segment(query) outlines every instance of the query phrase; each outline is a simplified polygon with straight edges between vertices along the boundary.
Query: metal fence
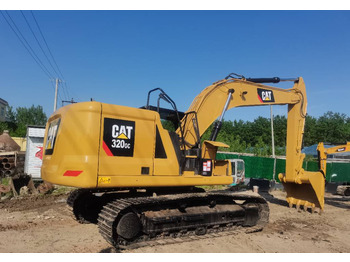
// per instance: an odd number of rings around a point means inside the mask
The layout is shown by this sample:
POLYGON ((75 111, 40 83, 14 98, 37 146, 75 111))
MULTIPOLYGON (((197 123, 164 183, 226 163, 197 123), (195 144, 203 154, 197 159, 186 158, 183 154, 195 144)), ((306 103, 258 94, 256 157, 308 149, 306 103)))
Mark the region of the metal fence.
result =
MULTIPOLYGON (((228 153, 217 153, 217 160, 230 159, 243 159, 245 163, 245 176, 248 178, 264 178, 272 181, 273 177, 274 159, 265 157, 250 156, 228 153)), ((350 163, 342 162, 327 162, 326 177, 327 182, 350 182, 350 163)), ((278 177, 278 173, 285 173, 285 159, 276 159, 276 167, 275 178, 279 183, 278 177)), ((317 161, 304 161, 303 168, 308 171, 317 171, 319 170, 317 161)))

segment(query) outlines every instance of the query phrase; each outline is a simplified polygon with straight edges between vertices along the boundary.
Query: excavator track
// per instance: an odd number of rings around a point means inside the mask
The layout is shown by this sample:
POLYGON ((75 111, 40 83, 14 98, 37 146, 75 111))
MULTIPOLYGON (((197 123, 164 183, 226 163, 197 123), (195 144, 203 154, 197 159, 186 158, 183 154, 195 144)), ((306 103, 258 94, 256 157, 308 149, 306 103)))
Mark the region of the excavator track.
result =
POLYGON ((77 189, 72 191, 67 199, 68 210, 69 209, 73 215, 73 218, 80 223, 84 224, 93 223, 97 223, 97 216, 98 212, 102 207, 98 197, 94 196, 89 190, 85 189, 77 189))
POLYGON ((159 196, 155 197, 142 197, 117 199, 106 204, 102 209, 98 218, 98 222, 99 232, 109 244, 119 249, 132 249, 144 246, 160 245, 188 241, 210 237, 215 237, 240 233, 249 233, 259 231, 268 223, 269 215, 269 208, 265 199, 259 196, 255 196, 243 194, 239 194, 227 191, 217 191, 215 192, 197 193, 159 196))

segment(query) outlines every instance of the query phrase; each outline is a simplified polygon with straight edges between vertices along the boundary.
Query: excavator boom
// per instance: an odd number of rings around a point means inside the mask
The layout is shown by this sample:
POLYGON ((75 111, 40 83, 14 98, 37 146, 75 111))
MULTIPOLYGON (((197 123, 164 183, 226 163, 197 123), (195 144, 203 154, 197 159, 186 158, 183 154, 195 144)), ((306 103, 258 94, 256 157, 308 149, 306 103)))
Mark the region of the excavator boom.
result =
MULTIPOLYGON (((181 124, 184 135, 183 137, 188 149, 196 145, 197 137, 195 127, 192 123, 196 117, 198 121, 199 136, 201 136, 214 121, 226 111, 235 107, 240 107, 272 105, 293 105, 298 104, 301 114, 301 118, 305 114, 306 106, 306 99, 305 86, 302 78, 296 79, 296 85, 291 89, 283 89, 264 85, 260 83, 251 82, 246 79, 227 79, 219 81, 204 89, 193 101, 190 107, 186 112, 181 124)), ((302 138, 303 133, 293 133, 302 138)), ((176 132, 180 135, 181 128, 179 127, 176 132)), ((291 133, 290 137, 294 137, 291 133)))
POLYGON ((258 79, 232 78, 222 80, 217 82, 203 90, 193 101, 185 116, 182 120, 181 125, 177 130, 177 134, 183 133, 183 142, 185 151, 200 147, 200 137, 215 120, 219 117, 219 124, 215 126, 211 138, 215 138, 220 126, 220 121, 225 111, 235 107, 259 106, 270 105, 288 105, 287 135, 286 148, 286 172, 283 174, 279 174, 279 178, 283 185, 287 193, 287 200, 290 206, 296 205, 297 209, 301 206, 314 208, 317 207, 323 209, 324 205, 324 177, 321 172, 306 172, 302 167, 305 156, 301 152, 306 113, 307 101, 305 86, 304 82, 302 78, 287 80, 295 82, 293 88, 289 89, 283 89, 264 85, 261 83, 270 82, 276 83, 281 80, 276 77, 267 80, 262 78, 258 79))

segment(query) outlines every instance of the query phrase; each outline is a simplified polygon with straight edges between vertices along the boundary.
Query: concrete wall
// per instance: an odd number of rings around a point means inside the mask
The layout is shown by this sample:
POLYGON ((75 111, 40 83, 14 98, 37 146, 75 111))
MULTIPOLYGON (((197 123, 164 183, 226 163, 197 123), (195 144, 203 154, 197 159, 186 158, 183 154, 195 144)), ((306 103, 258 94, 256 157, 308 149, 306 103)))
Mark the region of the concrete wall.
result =
POLYGON ((13 140, 21 147, 21 151, 26 151, 26 138, 18 137, 12 137, 13 140))

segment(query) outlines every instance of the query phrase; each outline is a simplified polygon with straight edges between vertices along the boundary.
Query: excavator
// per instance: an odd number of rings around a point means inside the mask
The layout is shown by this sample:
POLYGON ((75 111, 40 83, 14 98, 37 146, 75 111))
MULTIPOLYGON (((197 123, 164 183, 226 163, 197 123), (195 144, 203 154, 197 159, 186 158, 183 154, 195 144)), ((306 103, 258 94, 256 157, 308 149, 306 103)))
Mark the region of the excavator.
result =
MULTIPOLYGON (((318 156, 319 164, 319 169, 321 173, 325 176, 326 176, 327 156, 330 154, 341 153, 346 152, 350 152, 350 142, 345 143, 347 144, 342 145, 338 145, 333 147, 325 148, 324 143, 320 142, 317 147, 318 156)), ((339 185, 337 188, 337 193, 341 195, 349 196, 350 194, 350 185, 339 185)))
POLYGON ((108 243, 117 248, 133 247, 171 239, 182 239, 235 231, 254 232, 262 229, 269 221, 269 208, 265 199, 257 195, 233 192, 228 190, 206 191, 200 186, 233 184, 232 165, 229 160, 216 160, 217 148, 229 146, 216 140, 226 111, 235 107, 278 105, 288 105, 286 173, 278 175, 287 192, 287 200, 290 206, 318 208, 324 209, 324 176, 319 172, 307 172, 302 169, 303 155, 301 150, 307 103, 305 85, 302 77, 292 79, 270 78, 248 78, 232 73, 225 78, 210 85, 197 95, 186 112, 180 112, 172 99, 160 87, 149 91, 146 106, 135 108, 92 101, 73 104, 62 107, 52 114, 46 125, 42 171, 42 180, 55 184, 79 188, 71 193, 67 200, 75 218, 81 223, 88 222, 97 223, 100 233, 108 243), (291 81, 294 87, 286 89, 266 85, 266 83, 278 83, 282 81, 291 81), (209 140, 201 141, 202 134, 214 123, 213 129, 209 140), (175 131, 169 131, 161 126, 164 120, 173 124, 175 131), (158 93, 157 105, 150 105, 150 98, 153 93, 158 93), (165 101, 171 109, 159 106, 165 101))

